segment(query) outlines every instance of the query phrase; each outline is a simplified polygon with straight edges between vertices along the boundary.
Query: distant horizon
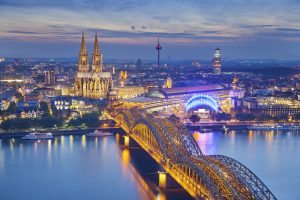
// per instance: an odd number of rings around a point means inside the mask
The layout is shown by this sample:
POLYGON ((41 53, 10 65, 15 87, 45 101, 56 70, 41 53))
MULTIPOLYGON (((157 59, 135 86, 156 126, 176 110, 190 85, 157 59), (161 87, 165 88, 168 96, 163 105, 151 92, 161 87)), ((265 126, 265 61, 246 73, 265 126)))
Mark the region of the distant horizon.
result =
MULTIPOLYGON (((294 61, 299 61, 300 63, 300 58, 298 59, 287 59, 267 58, 237 58, 223 57, 222 60, 222 62, 234 61, 244 61, 242 60, 249 61, 294 61)), ((78 59, 78 56, 62 57, 9 57, 1 56, 0 54, 0 58, 11 59, 57 59, 55 60, 64 59, 78 59)), ((105 63, 105 60, 125 60, 136 61, 139 59, 141 59, 141 61, 150 61, 156 63, 158 59, 152 58, 116 58, 110 57, 112 58, 104 58, 103 60, 105 63)), ((193 59, 188 58, 184 59, 185 58, 181 59, 161 59, 161 61, 200 61, 209 62, 213 59, 205 59, 197 58, 193 59)), ((89 56, 89 60, 91 58, 90 54, 89 56)))

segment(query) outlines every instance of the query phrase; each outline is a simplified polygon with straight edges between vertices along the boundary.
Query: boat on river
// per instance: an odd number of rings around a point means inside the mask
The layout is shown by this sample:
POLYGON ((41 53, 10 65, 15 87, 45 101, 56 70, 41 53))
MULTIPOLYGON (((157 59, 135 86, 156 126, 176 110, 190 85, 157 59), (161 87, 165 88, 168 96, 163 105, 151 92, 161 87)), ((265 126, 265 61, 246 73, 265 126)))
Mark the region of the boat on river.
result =
POLYGON ((53 137, 52 133, 48 132, 48 133, 32 132, 34 133, 30 133, 26 135, 23 137, 22 138, 22 139, 27 140, 36 140, 49 139, 53 139, 53 137))
POLYGON ((101 130, 94 130, 96 131, 86 134, 86 136, 95 137, 110 136, 114 135, 112 134, 114 133, 99 131, 101 130))

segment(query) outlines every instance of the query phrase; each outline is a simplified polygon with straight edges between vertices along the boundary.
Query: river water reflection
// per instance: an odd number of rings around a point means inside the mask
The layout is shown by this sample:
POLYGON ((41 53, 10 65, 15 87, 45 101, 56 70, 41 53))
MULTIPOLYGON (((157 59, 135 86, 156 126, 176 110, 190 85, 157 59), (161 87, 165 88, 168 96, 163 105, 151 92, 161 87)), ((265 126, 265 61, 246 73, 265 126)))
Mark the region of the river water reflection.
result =
POLYGON ((241 162, 257 175, 269 188, 275 195, 279 199, 299 200, 300 198, 300 132, 294 131, 295 132, 281 131, 276 132, 272 131, 232 131, 227 134, 219 133, 199 134, 195 137, 203 153, 208 154, 222 154, 233 158, 241 162))
MULTIPOLYGON (((121 148, 119 144, 120 136, 97 138, 88 138, 84 136, 74 136, 59 136, 52 140, 44 141, 26 141, 19 139, 0 139, 0 200, 21 199, 50 199, 120 199, 124 200, 147 199, 168 199, 179 199, 167 197, 162 194, 149 194, 148 182, 143 179, 133 165, 132 150, 121 148)), ((263 181, 279 199, 300 199, 300 137, 299 133, 283 132, 278 133, 270 132, 254 132, 240 131, 227 134, 218 133, 202 134, 196 135, 197 142, 205 154, 220 154, 229 156, 243 163, 263 180, 263 181)))

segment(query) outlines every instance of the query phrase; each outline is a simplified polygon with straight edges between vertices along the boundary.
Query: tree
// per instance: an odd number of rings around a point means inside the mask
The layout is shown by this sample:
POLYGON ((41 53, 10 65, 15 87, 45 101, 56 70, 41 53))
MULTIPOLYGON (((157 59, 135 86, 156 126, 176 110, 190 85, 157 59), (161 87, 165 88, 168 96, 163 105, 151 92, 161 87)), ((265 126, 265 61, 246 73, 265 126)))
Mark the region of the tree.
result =
POLYGON ((154 111, 151 113, 155 116, 158 116, 159 114, 159 112, 158 111, 154 111))
POLYGON ((216 113, 213 115, 213 119, 215 119, 217 121, 229 121, 231 119, 231 115, 227 113, 223 112, 221 113, 216 113))
POLYGON ((41 101, 39 107, 40 111, 41 111, 45 113, 49 113, 49 107, 47 103, 43 101, 41 101))
POLYGON ((176 123, 180 122, 180 118, 178 117, 174 114, 173 114, 169 116, 170 120, 176 122, 176 123))
POLYGON ((70 126, 79 126, 83 124, 83 122, 82 118, 78 117, 80 118, 72 119, 68 122, 69 127, 70 126))
POLYGON ((9 119, 4 121, 1 124, 1 128, 5 130, 14 129, 27 129, 32 127, 33 125, 32 121, 34 120, 28 119, 9 119))
POLYGON ((195 127, 195 123, 199 122, 201 118, 197 115, 196 114, 192 114, 189 118, 192 123, 193 121, 193 123, 195 127))
POLYGON ((85 113, 82 117, 82 120, 85 125, 89 127, 99 127, 100 125, 99 114, 95 112, 92 113, 86 114, 85 113))
POLYGON ((274 120, 277 121, 287 121, 288 119, 288 115, 284 114, 280 114, 282 115, 278 115, 274 116, 274 120))
POLYGON ((250 113, 237 113, 235 116, 236 119, 240 121, 250 121, 255 120, 256 116, 254 114, 250 113))
POLYGON ((59 127, 63 125, 63 123, 60 119, 53 117, 45 117, 40 120, 40 125, 44 128, 52 128, 56 126, 57 127, 59 127))
POLYGON ((108 102, 107 100, 106 100, 98 100, 96 103, 96 104, 98 107, 99 112, 102 111, 106 106, 107 108, 108 102))
POLYGON ((24 101, 24 97, 20 92, 16 91, 15 94, 16 99, 19 101, 24 101))
POLYGON ((1 123, 1 128, 5 130, 8 130, 13 128, 14 126, 14 122, 11 120, 6 120, 1 123))
POLYGON ((298 120, 300 120, 300 112, 299 114, 295 114, 293 117, 293 119, 298 120))
POLYGON ((259 121, 268 121, 272 119, 272 116, 267 114, 262 113, 258 115, 256 119, 259 121))
POLYGON ((48 118, 53 117, 47 112, 46 112, 42 114, 41 118, 43 119, 44 118, 48 118))
POLYGON ((15 114, 16 112, 16 104, 13 100, 11 103, 10 101, 9 107, 8 105, 7 112, 10 114, 15 114))

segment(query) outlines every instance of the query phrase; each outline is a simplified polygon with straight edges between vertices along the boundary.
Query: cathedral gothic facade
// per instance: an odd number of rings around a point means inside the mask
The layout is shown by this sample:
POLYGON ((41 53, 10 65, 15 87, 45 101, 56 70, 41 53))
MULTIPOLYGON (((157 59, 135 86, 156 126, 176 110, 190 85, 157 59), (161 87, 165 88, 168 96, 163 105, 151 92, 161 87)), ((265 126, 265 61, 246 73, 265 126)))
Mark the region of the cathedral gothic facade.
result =
POLYGON ((82 39, 78 62, 78 68, 77 72, 75 76, 74 91, 75 96, 79 96, 92 99, 96 99, 107 98, 110 90, 112 86, 112 76, 110 72, 103 72, 102 59, 102 55, 99 50, 99 46, 98 42, 97 33, 95 36, 94 47, 94 51, 92 55, 92 63, 90 67, 88 60, 88 54, 86 48, 84 33, 82 33, 82 39))

